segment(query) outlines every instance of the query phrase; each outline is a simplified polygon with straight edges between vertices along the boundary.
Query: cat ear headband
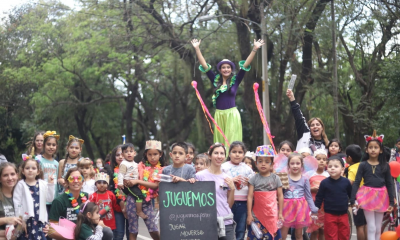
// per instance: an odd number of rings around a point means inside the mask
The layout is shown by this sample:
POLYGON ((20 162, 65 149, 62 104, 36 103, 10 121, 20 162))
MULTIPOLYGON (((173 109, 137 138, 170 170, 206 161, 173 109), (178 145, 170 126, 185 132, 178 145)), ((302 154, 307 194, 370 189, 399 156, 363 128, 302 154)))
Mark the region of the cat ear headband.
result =
POLYGON ((72 135, 70 135, 69 138, 69 142, 75 139, 78 140, 78 141, 82 147, 83 143, 84 145, 84 140, 82 139, 78 139, 80 138, 75 137, 72 135))
POLYGON ((384 135, 383 134, 377 137, 376 132, 376 130, 374 130, 372 136, 366 135, 364 135, 364 137, 367 143, 371 141, 372 140, 376 140, 380 142, 382 145, 384 137, 384 135))

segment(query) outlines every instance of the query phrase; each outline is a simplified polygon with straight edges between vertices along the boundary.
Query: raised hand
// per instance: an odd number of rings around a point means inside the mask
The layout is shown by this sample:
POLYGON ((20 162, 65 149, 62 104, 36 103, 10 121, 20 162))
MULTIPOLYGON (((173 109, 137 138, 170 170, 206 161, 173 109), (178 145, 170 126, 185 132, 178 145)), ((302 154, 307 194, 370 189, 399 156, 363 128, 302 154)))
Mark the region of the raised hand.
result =
POLYGON ((197 48, 199 48, 201 41, 202 40, 194 39, 191 41, 193 47, 196 49, 197 48))
POLYGON ((261 46, 265 44, 264 41, 265 40, 260 39, 256 41, 256 39, 254 39, 254 48, 252 49, 256 50, 260 48, 261 48, 261 46))
POLYGON ((294 101, 295 99, 294 95, 292 91, 293 90, 288 89, 286 93, 286 94, 290 101, 294 101))

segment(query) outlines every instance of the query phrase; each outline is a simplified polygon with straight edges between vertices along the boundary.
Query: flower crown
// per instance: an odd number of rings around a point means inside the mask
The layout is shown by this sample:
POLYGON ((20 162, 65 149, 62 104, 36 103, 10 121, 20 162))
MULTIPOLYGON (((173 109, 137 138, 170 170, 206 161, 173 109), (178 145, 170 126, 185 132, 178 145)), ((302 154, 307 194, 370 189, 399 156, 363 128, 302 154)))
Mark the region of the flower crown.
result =
POLYGON ((81 146, 84 144, 84 140, 82 139, 78 139, 80 138, 75 137, 72 135, 70 135, 69 138, 68 145, 69 143, 69 142, 75 139, 79 142, 81 146))
POLYGON ((58 141, 60 137, 59 135, 56 135, 56 131, 46 131, 44 135, 43 134, 44 139, 48 138, 49 137, 55 137, 58 141))
POLYGON ((383 142, 384 136, 383 134, 377 137, 376 132, 376 130, 374 130, 372 136, 366 135, 364 135, 364 137, 367 143, 373 140, 377 140, 378 141, 382 144, 383 142))

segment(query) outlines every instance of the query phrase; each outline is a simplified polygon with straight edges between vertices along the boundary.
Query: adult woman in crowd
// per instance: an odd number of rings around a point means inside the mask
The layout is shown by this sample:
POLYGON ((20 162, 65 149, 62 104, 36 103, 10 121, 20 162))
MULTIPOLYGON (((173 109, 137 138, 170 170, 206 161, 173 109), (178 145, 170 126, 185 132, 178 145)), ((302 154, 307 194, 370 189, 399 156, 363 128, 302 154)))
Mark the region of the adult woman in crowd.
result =
POLYGON ((43 131, 39 131, 37 132, 36 132, 26 153, 26 154, 30 155, 32 153, 32 149, 33 147, 35 148, 35 152, 34 153, 36 157, 40 158, 42 153, 43 148, 44 138, 43 136, 45 132, 43 131))
POLYGON ((5 240, 5 233, 6 225, 13 225, 22 224, 22 220, 16 217, 15 216, 13 201, 13 188, 17 183, 18 179, 17 170, 16 166, 12 163, 7 163, 0 164, 0 240, 5 240))
MULTIPOLYGON (((76 167, 69 169, 64 179, 66 184, 66 191, 53 200, 52 205, 49 216, 49 222, 58 224, 60 216, 75 223, 77 219, 78 214, 75 208, 73 207, 71 202, 75 200, 79 205, 87 201, 88 199, 88 193, 81 192, 83 183, 83 175, 81 171, 76 167), (70 200, 72 197, 74 200, 70 200)), ((111 229, 107 227, 103 227, 103 240, 113 239, 113 234, 111 229)), ((63 240, 65 239, 63 235, 57 232, 50 234, 50 237, 59 240, 63 240)))
POLYGON ((211 164, 209 168, 195 174, 198 181, 214 181, 216 190, 217 214, 218 223, 222 225, 223 223, 226 227, 219 226, 218 228, 219 240, 228 240, 235 239, 235 229, 234 225, 233 216, 231 209, 234 203, 234 195, 235 187, 233 182, 231 178, 226 174, 222 172, 221 167, 222 163, 225 161, 226 151, 225 147, 219 143, 215 143, 210 147, 209 153, 211 160, 211 164))
MULTIPOLYGON (((114 178, 118 179, 117 178, 118 170, 119 170, 119 166, 123 160, 122 151, 121 149, 122 145, 118 145, 112 150, 110 160, 110 166, 111 170, 110 179, 109 190, 115 193, 116 189, 114 178)), ((128 239, 129 237, 129 229, 128 231, 129 224, 127 219, 122 212, 114 211, 115 220, 117 228, 114 231, 114 240, 123 240, 125 233, 128 239)), ((125 210, 124 202, 123 201, 125 198, 122 191, 117 191, 116 198, 117 196, 117 202, 120 204, 121 208, 125 210)))
POLYGON ((327 149, 327 145, 330 143, 325 132, 325 128, 323 123, 320 118, 312 118, 307 122, 300 109, 300 105, 296 102, 292 90, 288 89, 286 93, 287 97, 289 98, 292 111, 295 121, 296 128, 298 141, 297 142, 296 150, 298 151, 303 148, 308 147, 311 151, 311 155, 313 155, 314 151, 318 149, 327 149))

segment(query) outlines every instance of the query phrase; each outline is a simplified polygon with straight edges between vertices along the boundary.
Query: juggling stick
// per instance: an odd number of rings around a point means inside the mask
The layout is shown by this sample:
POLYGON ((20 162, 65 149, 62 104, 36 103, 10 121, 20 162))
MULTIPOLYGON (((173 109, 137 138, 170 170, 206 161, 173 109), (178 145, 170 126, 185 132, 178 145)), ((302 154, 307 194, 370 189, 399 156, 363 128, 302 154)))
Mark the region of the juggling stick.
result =
POLYGON ((212 130, 211 125, 207 117, 208 116, 215 125, 216 129, 220 132, 224 139, 228 147, 229 146, 230 146, 228 139, 227 139, 222 130, 214 119, 209 112, 201 97, 201 96, 197 88, 197 83, 196 81, 192 81, 191 85, 192 85, 196 92, 197 97, 199 100, 202 108, 207 120, 209 123, 210 128, 212 133, 214 134, 212 130))
POLYGON ((253 86, 255 96, 255 100, 258 111, 262 122, 265 130, 272 146, 274 150, 275 154, 277 153, 273 142, 272 139, 271 133, 267 122, 265 118, 265 115, 263 111, 262 105, 261 105, 258 93, 259 84, 258 83, 254 83, 253 86))

